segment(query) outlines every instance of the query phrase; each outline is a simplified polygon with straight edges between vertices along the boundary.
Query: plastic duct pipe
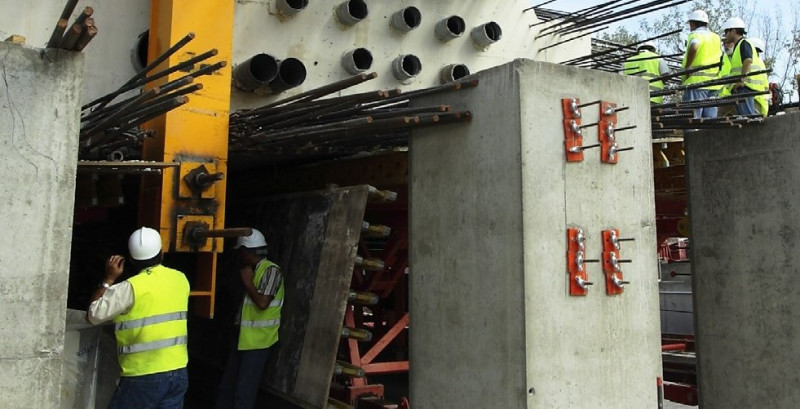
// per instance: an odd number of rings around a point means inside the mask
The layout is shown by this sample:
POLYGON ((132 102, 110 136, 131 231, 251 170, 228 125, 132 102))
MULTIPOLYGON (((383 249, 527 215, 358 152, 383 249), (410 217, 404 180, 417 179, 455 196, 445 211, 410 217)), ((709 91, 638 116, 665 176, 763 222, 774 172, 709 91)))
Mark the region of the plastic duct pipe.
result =
POLYGON ((476 27, 472 30, 471 35, 472 39, 475 45, 482 48, 486 47, 498 41, 502 38, 502 30, 499 24, 492 22, 487 23, 476 27))
POLYGON ((422 18, 421 12, 418 8, 411 6, 400 10, 394 13, 391 18, 391 26, 401 32, 408 32, 416 28, 421 24, 422 18))
POLYGON ((368 5, 362 0, 350 0, 339 4, 335 10, 335 14, 340 22, 345 25, 351 26, 365 19, 368 15, 368 5))
POLYGON ((304 83, 307 75, 307 71, 304 64, 299 60, 295 58, 287 58, 280 61, 277 74, 262 90, 268 93, 277 94, 300 85, 304 83))
POLYGON ((392 70, 395 77, 402 82, 403 81, 407 81, 417 76, 422 71, 422 64, 419 58, 411 54, 405 54, 407 55, 402 55, 395 59, 392 64, 392 70))
POLYGON ((352 75, 356 75, 366 71, 372 67, 373 57, 370 51, 364 48, 357 48, 344 54, 341 61, 343 68, 352 75))
POLYGON ((452 15, 438 22, 435 27, 435 33, 438 39, 443 42, 447 42, 463 35, 466 29, 466 24, 463 18, 456 15, 452 15))
POLYGON ((236 88, 246 92, 253 92, 266 86, 278 76, 279 66, 279 60, 268 54, 262 54, 256 55, 244 62, 237 65, 232 72, 233 82, 236 88))
POLYGON ((448 83, 462 78, 470 75, 470 70, 466 65, 462 64, 451 64, 442 68, 440 72, 440 77, 441 83, 448 83))
POLYGON ((282 14, 286 16, 290 16, 298 13, 307 7, 309 0, 277 0, 277 8, 282 14))

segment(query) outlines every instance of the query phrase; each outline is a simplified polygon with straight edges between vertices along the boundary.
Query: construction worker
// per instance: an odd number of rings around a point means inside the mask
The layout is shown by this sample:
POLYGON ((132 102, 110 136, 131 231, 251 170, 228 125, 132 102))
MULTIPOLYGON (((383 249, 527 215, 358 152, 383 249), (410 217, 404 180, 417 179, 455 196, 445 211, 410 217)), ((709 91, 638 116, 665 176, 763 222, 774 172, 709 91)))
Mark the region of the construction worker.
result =
POLYGON ((106 263, 104 279, 92 298, 87 313, 87 319, 95 325, 114 319, 115 331, 121 375, 118 385, 109 405, 109 409, 130 409, 153 408, 176 409, 183 408, 184 396, 188 388, 187 361, 187 312, 189 293, 189 282, 183 273, 162 265, 161 239, 158 231, 143 227, 133 232, 128 241, 128 247, 131 258, 130 264, 138 273, 129 279, 116 283, 123 271, 125 260, 121 255, 112 255, 106 263))
MULTIPOLYGON (((750 38, 749 41, 752 46, 756 49, 758 57, 757 61, 754 60, 751 66, 751 71, 759 71, 766 70, 766 66, 764 60, 764 52, 766 49, 766 44, 761 38, 750 38)), ((756 109, 763 117, 767 117, 769 112, 770 98, 770 94, 756 95, 754 98, 756 109)), ((767 79, 764 81, 768 83, 768 78, 767 74, 763 74, 767 79)), ((767 84, 766 88, 769 89, 769 85, 767 84)))
MULTIPOLYGON (((708 14, 702 10, 696 10, 689 14, 688 23, 691 30, 687 40, 686 49, 682 64, 684 70, 721 63, 722 54, 720 44, 720 37, 708 29, 708 14)), ((706 86, 704 87, 688 89, 684 91, 682 100, 686 102, 690 101, 707 100, 717 96, 721 86, 706 86)), ((687 74, 683 78, 682 85, 690 85, 712 80, 718 78, 719 66, 687 74)), ((706 107, 695 109, 695 117, 712 118, 717 117, 717 107, 706 107)))
MULTIPOLYGON (((730 39, 724 37, 722 38, 723 46, 723 51, 722 62, 719 74, 719 78, 723 78, 730 75, 731 66, 731 62, 730 58, 734 50, 735 43, 730 39)), ((736 108, 731 105, 724 105, 719 107, 718 116, 730 116, 736 114, 736 108)), ((730 97, 731 95, 733 85, 727 84, 723 85, 718 95, 719 98, 723 98, 730 97)))
POLYGON ((251 235, 238 238, 234 248, 238 249, 238 257, 244 267, 239 271, 245 290, 238 321, 239 330, 235 348, 231 351, 221 383, 215 407, 217 409, 252 409, 255 402, 263 370, 273 345, 278 341, 281 312, 284 296, 284 285, 282 275, 278 266, 266 258, 267 245, 263 234, 254 228, 251 235))
MULTIPOLYGON (((744 36, 746 33, 746 27, 744 21, 740 18, 734 17, 727 20, 723 25, 725 38, 735 43, 733 51, 730 57, 731 65, 730 76, 740 76, 748 73, 752 71, 754 66, 763 70, 764 65, 755 49, 744 36)), ((745 77, 731 87, 731 94, 734 95, 759 91, 767 91, 769 86, 766 73, 760 75, 745 77)), ((737 114, 749 116, 758 114, 755 105, 754 97, 750 96, 736 104, 737 114)))
MULTIPOLYGON (((638 46, 637 50, 638 54, 626 60, 623 66, 624 70, 624 74, 640 76, 649 80, 656 78, 669 73, 669 69, 666 63, 656 51, 656 44, 652 41, 648 41, 638 46)), ((663 90, 664 86, 663 81, 650 82, 650 92, 663 90)), ((663 103, 663 96, 659 96, 650 98, 651 103, 659 104, 663 103)))

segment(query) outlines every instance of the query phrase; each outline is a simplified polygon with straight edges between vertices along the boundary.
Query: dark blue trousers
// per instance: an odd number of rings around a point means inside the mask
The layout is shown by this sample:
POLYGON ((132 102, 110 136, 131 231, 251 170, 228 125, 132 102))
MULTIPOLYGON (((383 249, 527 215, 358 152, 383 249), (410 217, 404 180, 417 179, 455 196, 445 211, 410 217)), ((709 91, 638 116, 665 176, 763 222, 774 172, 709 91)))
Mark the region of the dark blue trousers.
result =
POLYGON ((171 371, 147 375, 120 378, 118 385, 109 405, 109 409, 183 409, 184 397, 188 387, 188 374, 186 368, 171 371))

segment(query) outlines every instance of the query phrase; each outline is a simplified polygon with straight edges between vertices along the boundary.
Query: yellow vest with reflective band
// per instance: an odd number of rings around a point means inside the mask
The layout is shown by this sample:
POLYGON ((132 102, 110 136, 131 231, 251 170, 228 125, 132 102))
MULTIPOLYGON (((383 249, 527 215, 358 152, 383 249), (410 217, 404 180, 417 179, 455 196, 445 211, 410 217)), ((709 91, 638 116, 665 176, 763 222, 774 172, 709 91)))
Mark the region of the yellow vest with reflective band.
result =
MULTIPOLYGON (((722 65, 719 74, 719 78, 723 78, 730 75, 731 65, 730 57, 726 53, 722 57, 722 65)), ((733 84, 727 84, 723 85, 718 95, 720 97, 724 97, 732 95, 732 90, 733 84)))
MULTIPOLYGON (((741 80, 744 82, 745 86, 754 91, 765 91, 769 89, 767 73, 764 73, 753 76, 745 77, 741 80)), ((736 76, 742 74, 743 63, 741 55, 741 43, 748 41, 743 38, 737 43, 731 56, 731 67, 730 76, 736 76)), ((751 46, 753 57, 750 72, 766 70, 764 62, 760 58, 756 49, 748 42, 751 46)))
POLYGON ((189 291, 189 284, 184 274, 176 270, 159 265, 143 270, 135 276, 127 280, 131 284, 134 294, 134 302, 129 312, 118 316, 114 319, 119 361, 122 371, 121 376, 138 376, 169 371, 186 367, 188 361, 187 344, 187 315, 189 291))
MULTIPOLYGON (((242 308, 238 346, 238 350, 245 350, 264 349, 270 347, 278 341, 281 312, 284 298, 284 282, 282 279, 280 287, 267 308, 262 310, 252 301, 247 293, 244 296, 242 308)), ((264 259, 256 266, 253 283, 257 288, 268 268, 276 265, 268 260, 264 259)))
MULTIPOLYGON (((698 31, 696 30, 689 34, 686 45, 687 51, 683 58, 682 66, 687 69, 719 63, 722 56, 720 36, 708 30, 698 31), (687 67, 686 65, 690 44, 693 39, 699 40, 697 51, 691 65, 687 67)), ((685 77, 682 83, 684 85, 688 85, 716 79, 718 78, 719 67, 715 67, 692 73, 685 77)), ((701 87, 704 89, 718 90, 722 88, 721 84, 720 86, 715 86, 701 87)))
MULTIPOLYGON (((626 60, 623 66, 625 75, 635 75, 640 76, 649 80, 660 76, 660 61, 659 55, 653 52, 645 50, 641 52, 637 55, 626 60)), ((656 91, 663 90, 664 86, 663 81, 649 82, 650 91, 656 91)), ((654 97, 649 100, 654 103, 663 103, 663 97, 654 97)))

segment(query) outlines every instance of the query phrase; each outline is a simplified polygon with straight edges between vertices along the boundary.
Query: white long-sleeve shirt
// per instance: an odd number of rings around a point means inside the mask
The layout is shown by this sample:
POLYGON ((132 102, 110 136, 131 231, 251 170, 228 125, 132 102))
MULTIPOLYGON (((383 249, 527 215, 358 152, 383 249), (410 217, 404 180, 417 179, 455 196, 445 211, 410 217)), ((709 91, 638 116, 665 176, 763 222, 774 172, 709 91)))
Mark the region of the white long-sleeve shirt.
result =
POLYGON ((110 286, 101 297, 91 303, 87 311, 87 318, 94 326, 110 320, 129 311, 133 305, 134 301, 134 293, 133 288, 127 280, 110 286))

